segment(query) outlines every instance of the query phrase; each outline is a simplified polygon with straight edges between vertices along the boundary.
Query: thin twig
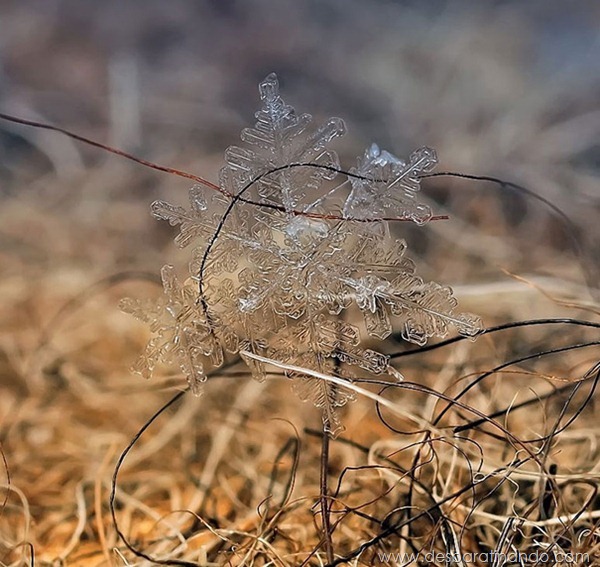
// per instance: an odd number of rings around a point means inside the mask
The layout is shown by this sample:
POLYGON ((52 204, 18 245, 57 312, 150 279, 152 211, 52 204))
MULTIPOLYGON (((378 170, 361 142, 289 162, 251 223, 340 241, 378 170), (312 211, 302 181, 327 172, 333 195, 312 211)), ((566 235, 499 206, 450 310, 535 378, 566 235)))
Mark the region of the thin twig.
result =
POLYGON ((327 560, 330 564, 334 559, 333 545, 331 533, 331 525, 329 511, 328 488, 329 447, 330 438, 328 433, 329 427, 329 420, 324 416, 323 425, 323 431, 321 448, 320 485, 320 498, 322 521, 323 535, 327 560))

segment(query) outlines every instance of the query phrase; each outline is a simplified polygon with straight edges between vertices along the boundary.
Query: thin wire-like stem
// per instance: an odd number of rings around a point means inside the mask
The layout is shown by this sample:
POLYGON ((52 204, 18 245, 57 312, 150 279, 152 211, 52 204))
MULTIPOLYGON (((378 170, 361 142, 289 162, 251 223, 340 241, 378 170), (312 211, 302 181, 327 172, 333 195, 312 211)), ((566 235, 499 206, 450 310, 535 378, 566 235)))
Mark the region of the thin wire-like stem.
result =
POLYGON ((140 438, 144 433, 166 410, 177 402, 187 393, 187 389, 178 393, 153 414, 131 440, 118 458, 117 463, 114 469, 111 484, 111 488, 109 496, 109 509, 112 519, 114 528, 117 534, 129 551, 133 553, 136 557, 144 559, 154 564, 167 565, 177 565, 181 567, 196 567, 196 563, 180 560, 163 560, 149 555, 135 547, 120 528, 117 519, 115 505, 118 475, 125 459, 140 438))
POLYGON ((36 128, 60 133, 68 137, 77 141, 113 154, 152 169, 188 179, 205 186, 213 190, 223 193, 223 190, 217 185, 197 175, 193 174, 174 168, 160 165, 141 158, 119 149, 96 141, 63 128, 49 124, 21 118, 6 114, 0 112, 0 119, 19 124, 36 128))
POLYGON ((323 536, 327 560, 330 563, 334 561, 333 542, 332 542, 328 488, 329 451, 330 439, 328 431, 329 429, 329 422, 326 417, 323 421, 323 431, 321 447, 320 472, 320 504, 321 508, 323 536))
MULTIPOLYGON (((190 180, 220 193, 229 199, 234 199, 243 203, 263 208, 284 212, 296 216, 303 216, 309 218, 372 223, 384 221, 396 222, 409 221, 408 218, 398 217, 366 219, 358 218, 348 218, 337 215, 313 213, 302 210, 287 210, 284 206, 271 203, 253 201, 231 193, 219 185, 200 176, 186 171, 152 162, 129 153, 123 150, 96 141, 63 128, 49 124, 13 116, 0 112, 0 119, 22 125, 56 132, 82 143, 108 152, 148 168, 190 180)), ((306 162, 307 163, 293 163, 271 169, 262 173, 248 184, 248 188, 259 181, 263 177, 287 169, 302 167, 310 167, 346 175, 347 177, 371 181, 378 181, 373 179, 332 166, 323 164, 306 162)), ((447 215, 432 216, 430 220, 447 220, 447 215)))

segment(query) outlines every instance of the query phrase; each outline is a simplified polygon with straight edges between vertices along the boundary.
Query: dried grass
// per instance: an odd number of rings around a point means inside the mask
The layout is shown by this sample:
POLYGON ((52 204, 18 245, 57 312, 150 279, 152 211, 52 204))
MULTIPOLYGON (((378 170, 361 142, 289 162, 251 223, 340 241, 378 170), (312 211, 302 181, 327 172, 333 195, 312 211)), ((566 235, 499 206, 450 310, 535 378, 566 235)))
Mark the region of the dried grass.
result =
MULTIPOLYGON (((535 462, 526 451, 538 451, 566 402, 565 394, 541 398, 566 385, 575 384, 597 360, 597 347, 572 350, 502 369, 468 392, 439 424, 435 420, 445 403, 478 374, 521 355, 596 340, 598 330, 560 324, 508 330, 398 360, 397 366, 412 384, 397 392, 358 382, 356 388, 370 391, 348 407, 344 420, 348 430, 331 445, 330 484, 334 493, 331 516, 336 557, 353 553, 360 544, 386 532, 394 522, 404 524, 351 562, 377 564, 377 551, 407 551, 431 541, 451 549, 449 538, 460 538, 463 552, 497 548, 504 525, 514 521, 521 546, 557 544, 570 551, 588 551, 596 544, 598 463, 598 431, 591 399, 575 423, 555 437, 535 462), (497 426, 481 425, 456 435, 451 427, 538 397, 540 401, 496 417, 497 426), (401 509, 412 483, 412 510, 405 516, 401 509), (382 396, 384 400, 379 419, 372 400, 382 396), (546 519, 539 514, 541 499, 550 512, 546 519), (440 508, 418 518, 437 501, 440 508), (556 474, 548 476, 549 465, 556 466, 556 474)), ((37 204, 24 198, 3 209, 3 233, 13 245, 3 249, 1 286, 2 306, 0 424, 10 480, 0 522, 3 564, 28 563, 32 548, 41 564, 92 565, 135 563, 135 558, 118 538, 107 505, 116 458, 148 419, 185 381, 165 367, 162 379, 140 383, 127 369, 144 344, 146 330, 116 309, 120 297, 159 288, 144 274, 105 280, 111 247, 109 227, 77 225, 85 200, 68 210, 36 212, 37 204)), ((319 481, 318 413, 292 397, 289 385, 276 373, 263 385, 250 380, 241 366, 233 366, 212 377, 204 397, 196 399, 187 394, 153 423, 127 456, 119 473, 116 501, 118 525, 134 547, 153 557, 209 564, 297 565, 308 558, 315 564, 323 561, 320 542, 319 481)), ((582 288, 557 278, 539 280, 539 288, 506 276, 493 283, 456 287, 464 308, 481 313, 487 324, 538 317, 597 317, 582 310, 592 304, 582 288), (554 296, 569 299, 562 306, 554 296)), ((115 218, 125 217, 131 203, 105 203, 115 218)), ((158 228, 143 224, 127 230, 158 232, 158 228)), ((589 391, 592 374, 582 389, 589 391)), ((581 392, 572 405, 583 402, 581 392)))
MULTIPOLYGON (((185 380, 166 367, 153 382, 142 382, 127 370, 146 342, 146 329, 116 308, 120 298, 161 293, 151 275, 179 253, 171 247, 169 231, 151 219, 146 206, 158 194, 186 191, 186 185, 113 161, 88 165, 86 154, 66 140, 6 129, 27 143, 23 158, 7 165, 0 217, 0 440, 8 473, 0 479, 7 500, 0 510, 0 565, 39 564, 81 566, 144 564, 118 538, 109 508, 112 476, 120 454, 151 416, 180 390, 185 380), (106 279, 127 270, 129 277, 106 279)), ((590 565, 600 565, 600 434, 594 390, 598 358, 598 328, 566 323, 512 328, 397 360, 397 366, 411 384, 393 390, 358 381, 355 385, 387 400, 385 408, 360 395, 342 417, 347 429, 329 448, 334 552, 354 565, 396 564, 379 560, 378 551, 410 552, 423 547, 449 552, 459 543, 463 552, 517 549, 588 552, 590 565), (590 342, 589 346, 533 358, 498 370, 472 388, 437 422, 446 403, 483 372, 529 354, 590 342), (565 389, 584 379, 571 401, 565 389), (564 431, 555 425, 563 410, 562 424, 577 416, 564 431), (467 424, 493 414, 496 423, 467 424)), ((275 367, 266 384, 252 382, 241 366, 232 366, 211 378, 201 400, 185 394, 147 429, 122 463, 115 503, 119 528, 134 547, 153 557, 209 565, 325 565, 319 506, 320 417, 316 410, 297 401, 275 367)), ((400 53, 403 65, 393 66, 387 59, 359 74, 349 72, 339 55, 352 45, 352 22, 368 17, 375 26, 395 11, 375 17, 364 3, 354 1, 331 31, 339 49, 328 56, 329 71, 306 67, 303 77, 329 78, 333 99, 343 100, 350 124, 356 96, 373 115, 375 102, 361 95, 371 81, 383 98, 399 91, 400 70, 413 81, 387 109, 392 113, 382 136, 398 147, 427 132, 444 161, 470 173, 468 167, 519 177, 576 219, 584 241, 597 242, 597 177, 568 161, 593 147, 598 114, 584 87, 578 97, 554 81, 555 94, 545 106, 517 63, 526 44, 499 54, 509 22, 526 31, 528 19, 512 7, 496 25, 484 8, 466 23, 450 13, 426 34, 442 46, 441 62, 430 61, 417 33, 398 39, 385 33, 362 54, 369 62, 376 53, 400 53), (448 64, 469 55, 476 73, 469 116, 460 99, 470 71, 458 67, 457 79, 448 78, 448 64), (434 112, 412 112, 421 93, 428 93, 420 108, 431 110, 440 92, 447 93, 434 112), (492 102, 474 96, 494 92, 492 102), (418 74, 409 64, 421 60, 418 74), (507 104, 516 110, 504 119, 507 104)), ((598 290, 588 290, 561 223, 537 205, 484 187, 430 180, 426 192, 438 213, 452 218, 425 231, 402 228, 410 246, 418 248, 423 275, 453 284, 463 309, 482 315, 487 326, 526 319, 571 318, 598 322, 598 290)), ((260 79, 259 45, 213 83, 182 80, 190 92, 202 87, 211 98, 198 120, 216 136, 209 141, 188 131, 191 148, 208 151, 229 143, 239 124, 239 107, 212 117, 219 95, 260 79)), ((192 152, 179 139, 176 124, 196 123, 184 97, 168 102, 175 76, 166 74, 147 110, 167 123, 149 128, 157 136, 155 160, 180 166, 192 152)), ((23 115, 48 103, 49 95, 14 89, 23 115)), ((308 39, 322 24, 297 7, 288 17, 302 22, 308 39)), ((98 75, 100 52, 86 56, 90 78, 98 75)), ((418 10, 410 10, 403 26, 426 26, 418 10)), ((260 20, 254 11, 241 31, 253 37, 260 20)), ((215 172, 219 162, 209 158, 189 170, 215 172)), ((77 112, 98 118, 95 95, 87 91, 89 108, 77 112)), ((223 45, 234 40, 235 29, 219 24, 223 45)), ((56 24, 47 33, 54 46, 65 30, 56 24)), ((251 109, 254 102, 249 87, 239 95, 251 109)), ((94 80, 65 84, 65 91, 93 84, 94 80)), ((404 345, 390 341, 387 352, 403 351, 404 345)), ((202 61, 200 76, 210 75, 209 62, 202 61)), ((27 60, 14 63, 27 75, 27 60)), ((149 19, 162 13, 153 3, 149 19)), ((367 123, 359 136, 371 138, 367 123)), ((308 60, 304 39, 298 44, 308 60)))

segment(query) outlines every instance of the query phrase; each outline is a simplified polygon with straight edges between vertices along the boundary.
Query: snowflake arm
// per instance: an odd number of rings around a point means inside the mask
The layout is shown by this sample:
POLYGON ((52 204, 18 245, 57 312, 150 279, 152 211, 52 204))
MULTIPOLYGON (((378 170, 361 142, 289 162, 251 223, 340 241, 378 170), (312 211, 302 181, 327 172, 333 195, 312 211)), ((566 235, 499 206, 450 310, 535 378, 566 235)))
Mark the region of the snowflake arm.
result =
POLYGON ((337 380, 350 381, 357 371, 379 375, 387 373, 401 380, 385 354, 361 347, 361 335, 383 340, 396 328, 405 340, 422 346, 431 337, 444 337, 452 327, 464 336, 475 337, 481 328, 481 321, 471 314, 457 312, 457 303, 450 288, 417 277, 414 263, 405 256, 406 242, 392 238, 386 218, 406 219, 420 225, 431 220, 431 209, 419 201, 420 177, 434 168, 438 160, 434 150, 422 146, 405 161, 373 144, 346 175, 341 171, 337 154, 328 146, 346 131, 343 120, 334 117, 315 127, 311 115, 299 114, 280 97, 277 78, 270 74, 259 86, 262 107, 256 114, 256 125, 242 130, 242 146, 228 147, 220 174, 220 193, 208 199, 204 187, 192 186, 187 208, 156 200, 152 205, 153 216, 180 228, 174 242, 180 247, 191 246, 190 278, 181 284, 171 266, 162 269, 164 297, 155 304, 124 299, 121 308, 149 324, 153 335, 135 371, 149 377, 159 361, 177 363, 195 393, 199 393, 208 368, 220 367, 226 352, 240 353, 255 378, 263 381, 267 374, 263 360, 277 361, 295 370, 284 370, 299 397, 312 403, 322 411, 325 428, 333 435, 342 429, 338 409, 353 398, 350 391, 317 377, 321 375, 335 376, 337 380))

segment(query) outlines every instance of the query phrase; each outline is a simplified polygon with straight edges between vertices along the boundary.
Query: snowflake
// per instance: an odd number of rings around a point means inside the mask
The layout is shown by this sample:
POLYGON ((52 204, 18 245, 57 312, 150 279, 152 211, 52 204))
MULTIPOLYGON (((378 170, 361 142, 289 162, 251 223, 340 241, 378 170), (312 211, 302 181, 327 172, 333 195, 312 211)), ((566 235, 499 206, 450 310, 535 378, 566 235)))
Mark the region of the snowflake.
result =
MULTIPOLYGON (((343 121, 337 117, 314 129, 310 114, 299 115, 280 98, 277 78, 272 73, 259 85, 262 107, 256 114, 256 125, 241 132, 245 147, 231 146, 226 152, 226 164, 220 172, 220 192, 207 199, 204 187, 193 186, 188 209, 157 200, 152 206, 154 216, 180 228, 175 241, 181 247, 193 244, 189 280, 180 285, 171 267, 162 268, 166 300, 153 307, 125 299, 123 309, 150 323, 153 336, 136 370, 149 377, 157 361, 177 361, 195 393, 206 378, 206 368, 222 365, 225 351, 241 354, 256 379, 265 379, 266 367, 252 355, 352 380, 355 369, 400 377, 384 354, 361 347, 361 329, 376 339, 385 339, 396 326, 405 340, 422 345, 432 336, 444 337, 451 325, 464 336, 475 336, 482 326, 477 316, 455 312, 457 304, 450 288, 417 277, 413 262, 405 257, 406 243, 392 237, 388 224, 393 219, 425 223, 433 216, 429 208, 418 201, 419 175, 431 171, 437 162, 435 151, 425 147, 415 150, 406 162, 372 144, 353 170, 342 174, 337 154, 327 146, 346 131, 343 121)), ((342 428, 336 410, 352 398, 351 392, 299 372, 286 371, 298 396, 322 409, 325 428, 333 435, 342 428)))

